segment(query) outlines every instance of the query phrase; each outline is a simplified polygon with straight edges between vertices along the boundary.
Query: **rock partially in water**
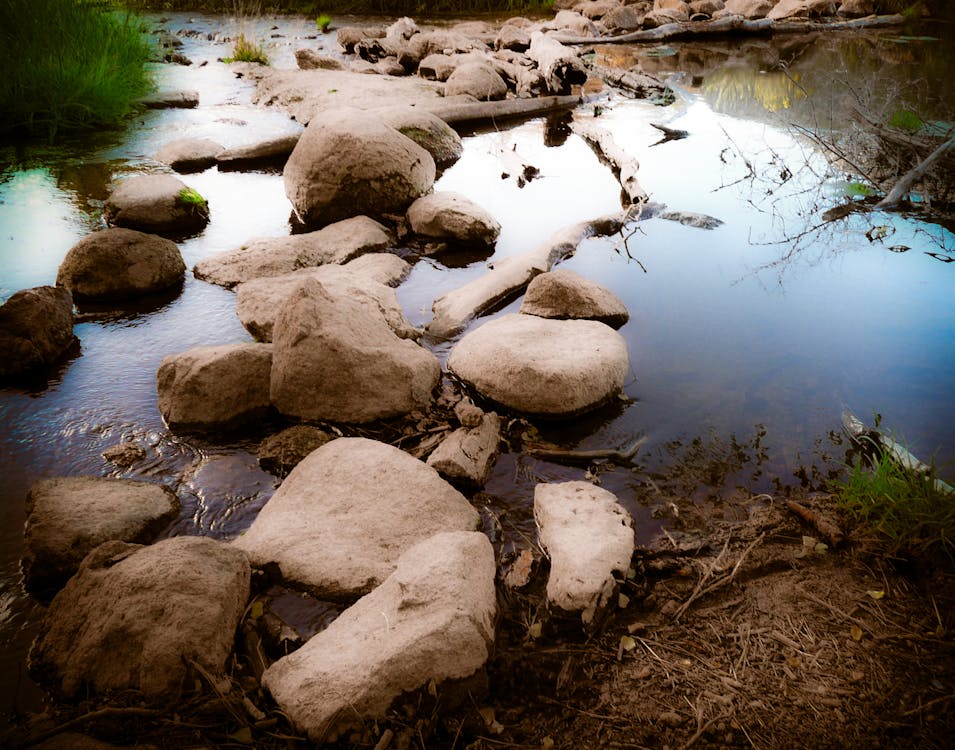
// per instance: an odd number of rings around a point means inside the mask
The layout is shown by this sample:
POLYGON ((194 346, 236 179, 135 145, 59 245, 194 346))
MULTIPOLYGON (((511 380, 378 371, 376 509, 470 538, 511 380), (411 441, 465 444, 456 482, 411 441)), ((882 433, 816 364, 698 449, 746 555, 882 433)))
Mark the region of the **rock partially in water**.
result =
POLYGON ((411 266, 407 261, 392 253, 368 253, 348 262, 343 266, 347 269, 363 275, 386 286, 397 287, 407 277, 411 270, 411 266))
POLYGON ((217 155, 217 163, 221 171, 232 171, 269 166, 283 166, 294 149, 301 135, 300 131, 257 143, 226 149, 217 155))
POLYGON ((205 537, 176 537, 145 547, 109 541, 86 556, 78 572, 52 601, 30 654, 30 671, 33 678, 66 698, 97 696, 128 690, 139 691, 149 704, 166 705, 176 701, 194 661, 215 677, 223 675, 226 660, 232 650, 235 631, 249 596, 251 567, 245 554, 232 546, 205 537))
POLYGON ((286 193, 302 221, 308 226, 322 226, 358 215, 379 216, 386 213, 402 212, 416 199, 431 189, 435 176, 435 163, 430 154, 413 141, 382 122, 372 113, 346 108, 319 114, 312 120, 288 160, 284 173, 286 193))
POLYGON ((295 425, 270 436, 261 443, 258 450, 258 461, 263 470, 283 478, 308 455, 332 440, 335 436, 316 427, 308 425, 295 425))
POLYGON ((0 350, 4 353, 0 360, 0 378, 23 374, 49 365, 60 359, 76 340, 73 330, 73 299, 70 291, 62 287, 41 286, 16 292, 0 308, 0 350))
POLYGON ((127 468, 131 466, 135 463, 145 458, 146 454, 146 450, 140 445, 132 441, 125 441, 104 450, 101 455, 104 459, 122 468, 127 468))
POLYGON ((463 154, 463 144, 459 135, 446 122, 430 112, 414 107, 398 106, 379 109, 376 113, 384 123, 394 128, 429 152, 434 160, 437 168, 444 169, 456 162, 463 154))
POLYGON ((427 463, 450 481, 473 487, 483 487, 487 481, 499 454, 501 437, 501 429, 500 418, 493 412, 484 414, 476 425, 469 427, 463 426, 450 434, 428 457, 427 463))
POLYGON ((105 205, 106 221, 113 226, 124 227, 162 235, 183 236, 197 232, 206 226, 209 220, 209 205, 200 195, 174 176, 165 174, 151 174, 127 178, 110 194, 105 205))
POLYGON ((557 269, 535 277, 529 284, 520 308, 520 313, 555 319, 587 319, 599 321, 614 328, 619 328, 629 320, 629 312, 622 300, 606 288, 572 271, 565 269, 557 269))
POLYGON ((452 191, 439 191, 419 198, 408 208, 407 217, 412 230, 418 236, 429 239, 446 240, 457 245, 489 247, 494 245, 500 233, 501 226, 488 211, 463 195, 452 191))
POLYGON ((273 330, 274 349, 271 386, 272 402, 281 413, 305 419, 353 423, 363 423, 405 414, 430 402, 432 391, 439 379, 441 368, 435 356, 412 341, 398 337, 379 311, 358 300, 334 295, 317 279, 307 279, 294 290, 276 319, 273 330))
POLYGON ((97 546, 111 540, 140 543, 149 541, 176 517, 180 509, 180 504, 174 493, 162 485, 126 479, 79 476, 42 480, 31 487, 26 500, 27 518, 24 531, 25 549, 22 565, 26 587, 32 593, 45 597, 52 595, 74 574, 85 556, 97 546))
POLYGON ((185 90, 181 91, 159 91, 147 96, 140 100, 141 105, 149 109, 189 109, 196 108, 199 103, 199 95, 198 91, 192 90, 185 90))
POLYGON ((422 462, 390 445, 362 438, 339 438, 313 452, 296 466, 258 515, 249 530, 233 542, 248 553, 257 567, 272 562, 279 563, 283 579, 304 587, 323 598, 348 599, 367 593, 392 573, 401 554, 416 543, 442 531, 473 530, 479 527, 479 516, 462 495, 422 462))
POLYGON ((173 430, 204 431, 239 427, 265 416, 270 408, 270 375, 272 363, 272 346, 268 344, 231 344, 218 346, 200 347, 164 357, 157 373, 158 406, 163 418, 173 430))
POLYGON ((488 101, 502 99, 507 95, 507 85, 491 65, 484 63, 471 62, 459 65, 447 79, 445 90, 447 96, 466 95, 471 96, 480 101, 488 101))
POLYGON ((626 343, 619 333, 602 323, 586 320, 552 320, 529 315, 509 314, 488 322, 465 335, 453 348, 448 360, 448 368, 483 396, 516 411, 539 416, 566 417, 592 410, 620 392, 630 367, 626 343))
POLYGON ((119 227, 113 227, 90 234, 72 247, 60 265, 57 275, 57 285, 69 289, 77 302, 123 301, 161 292, 182 284, 185 273, 185 265, 178 246, 170 240, 156 235, 119 227))
POLYGON ((220 144, 209 139, 199 138, 183 138, 172 141, 161 148, 155 158, 180 173, 188 173, 201 171, 216 164, 218 155, 224 151, 224 147, 220 144))
POLYGON ((303 647, 273 664, 266 672, 262 682, 297 729, 317 743, 336 738, 352 726, 359 726, 366 721, 386 718, 386 711, 401 694, 427 687, 432 680, 444 699, 448 693, 440 687, 448 680, 460 681, 481 672, 494 642, 494 619, 496 614, 495 561, 491 544, 481 532, 438 533, 406 550, 397 561, 396 569, 381 585, 342 613, 327 629, 313 637, 303 647))
POLYGON ((615 590, 614 572, 626 575, 635 547, 635 542, 632 518, 612 493, 583 481, 551 484, 537 484, 534 495, 534 516, 538 526, 540 543, 550 559, 551 566, 547 584, 547 596, 550 604, 566 611, 581 611, 584 625, 591 623, 597 610, 607 604, 615 590))

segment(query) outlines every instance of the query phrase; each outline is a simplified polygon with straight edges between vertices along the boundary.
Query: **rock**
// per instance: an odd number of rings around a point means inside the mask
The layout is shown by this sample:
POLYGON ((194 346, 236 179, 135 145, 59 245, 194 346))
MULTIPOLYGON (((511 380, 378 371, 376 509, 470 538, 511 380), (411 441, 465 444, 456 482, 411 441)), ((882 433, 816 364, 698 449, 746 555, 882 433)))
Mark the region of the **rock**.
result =
POLYGON ((345 263, 367 253, 376 253, 391 247, 394 241, 392 235, 383 225, 365 216, 357 216, 328 226, 321 230, 308 233, 275 238, 257 238, 234 250, 216 254, 197 263, 193 270, 197 278, 229 288, 256 278, 281 276, 299 269, 333 263, 345 263))
POLYGON ((272 346, 267 344, 230 344, 217 346, 198 347, 163 358, 157 373, 158 406, 163 418, 172 429, 199 431, 235 428, 261 418, 268 413, 270 405, 270 373, 272 362, 272 346))
POLYGON ((476 406, 468 398, 462 398, 454 407, 455 416, 463 427, 468 428, 478 427, 483 421, 485 414, 483 410, 476 406))
POLYGON ((875 3, 871 0, 846 0, 839 5, 837 12, 838 15, 848 17, 864 17, 875 13, 875 3))
MULTIPOLYGON (((119 746, 107 743, 86 735, 70 732, 62 732, 38 744, 31 744, 31 750, 122 750, 119 746)), ((149 750, 149 746, 140 747, 144 750, 149 750)))
POLYGON ((346 53, 353 53, 355 45, 362 40, 368 38, 383 38, 385 35, 385 27, 342 27, 337 30, 336 35, 338 42, 346 53))
POLYGON ((209 209, 206 201, 174 176, 163 174, 133 176, 124 180, 109 196, 105 205, 105 215, 108 224, 164 235, 183 235, 200 231, 209 221, 209 209))
POLYGON ((131 466, 135 463, 145 458, 147 452, 143 447, 132 441, 126 441, 106 449, 101 454, 104 459, 122 468, 127 468, 131 466))
POLYGON ((286 477, 291 470, 307 456, 336 437, 311 425, 295 425, 265 439, 260 445, 258 451, 258 461, 263 470, 280 477, 286 477))
POLYGON ((529 315, 509 314, 488 322, 467 334, 453 347, 448 360, 448 368, 482 395, 513 410, 533 415, 563 417, 586 412, 604 403, 620 391, 630 368, 626 343, 620 335, 602 323, 582 320, 552 320, 529 315))
POLYGON ((404 211, 410 203, 431 189, 435 175, 435 163, 430 154, 413 141, 368 113, 352 108, 320 113, 311 122, 289 158, 284 173, 286 193, 305 225, 325 225, 358 215, 376 215, 404 211))
POLYGON ((225 150, 222 145, 209 139, 195 138, 181 138, 167 144, 157 153, 155 158, 178 172, 185 173, 201 171, 216 164, 218 155, 225 150))
POLYGON ((694 0, 687 5, 692 16, 699 14, 712 17, 716 12, 723 9, 724 5, 723 0, 694 0))
POLYGON ((534 516, 538 526, 540 543, 550 560, 551 566, 547 584, 547 596, 550 604, 567 611, 581 611, 584 625, 591 623, 597 610, 608 602, 615 589, 613 573, 626 574, 635 548, 633 520, 611 492, 582 481, 552 484, 537 484, 534 495, 534 516))
POLYGON ((301 132, 297 132, 264 141, 239 147, 225 149, 217 155, 217 162, 220 170, 237 170, 274 165, 283 166, 294 149, 301 136, 301 132))
POLYGON ((322 56, 310 49, 303 49, 295 50, 294 54, 298 67, 303 70, 317 69, 340 70, 345 69, 340 61, 334 58, 322 56))
POLYGON ((0 360, 0 378, 18 375, 47 366, 57 361, 77 340, 73 332, 73 300, 70 290, 61 287, 42 286, 15 292, 0 308, 0 350, 4 353, 0 360))
POLYGON ((666 9, 653 10, 646 14, 643 19, 643 27, 649 29, 673 23, 681 23, 689 20, 689 16, 686 5, 681 3, 680 6, 666 9))
POLYGON ((627 32, 637 30, 641 28, 646 14, 638 10, 637 6, 631 5, 618 5, 600 19, 608 31, 621 32, 627 32))
POLYGON ((457 53, 465 53, 475 50, 487 51, 487 47, 484 43, 468 35, 449 29, 437 29, 417 34, 410 38, 401 48, 398 55, 398 62, 409 71, 414 71, 424 59, 433 54, 455 55, 457 53))
POLYGON ((374 69, 378 74, 386 76, 405 76, 408 72, 405 68, 398 63, 396 56, 390 56, 378 60, 374 65, 374 69))
POLYGON ((58 269, 57 285, 69 289, 76 301, 118 301, 161 292, 183 284, 185 265, 178 246, 172 241, 156 235, 118 227, 114 227, 89 234, 70 249, 58 269))
POLYGON ((148 95, 140 100, 140 104, 148 109, 159 109, 182 108, 187 109, 196 108, 199 103, 199 95, 198 91, 190 90, 182 91, 161 91, 148 95))
POLYGON ((177 700, 194 661, 215 677, 223 675, 226 659, 231 652, 235 631, 249 596, 250 568, 246 555, 229 545, 202 537, 176 537, 145 548, 113 541, 98 547, 85 558, 78 572, 53 600, 44 617, 40 633, 30 652, 30 675, 67 698, 103 695, 126 690, 140 691, 149 704, 168 705, 177 700))
POLYGON ((608 289, 569 270, 557 269, 534 278, 528 286, 519 313, 547 318, 564 319, 587 319, 600 321, 613 328, 619 328, 629 320, 629 314, 625 304, 608 289))
POLYGON ((253 337, 260 341, 268 342, 272 340, 275 318, 295 289, 306 279, 317 279, 334 299, 348 299, 365 307, 370 314, 379 314, 399 338, 417 339, 421 334, 406 319, 393 289, 349 268, 332 264, 313 268, 302 269, 287 275, 255 279, 236 286, 236 312, 243 325, 253 337))
POLYGON ((390 287, 396 287, 407 277, 411 270, 411 265, 396 254, 383 252, 377 253, 363 255, 348 262, 344 266, 347 270, 364 275, 372 280, 390 287))
POLYGON ((452 432, 428 457, 427 464, 448 480, 476 487, 483 487, 487 481, 498 455, 501 436, 500 418, 492 412, 485 415, 476 427, 463 427, 452 432))
POLYGON ((350 598, 369 592, 393 572, 401 554, 415 544, 439 532, 477 529, 480 517, 463 496, 423 462, 390 445, 362 438, 339 438, 314 451, 293 469, 244 535, 233 543, 247 552, 258 567, 274 561, 280 565, 283 579, 305 587, 320 597, 335 599, 350 598))
POLYGON ((681 211, 666 211, 658 215, 660 219, 677 222, 689 227, 711 230, 723 225, 723 221, 717 218, 704 214, 681 211))
POLYGON ((445 90, 446 96, 465 95, 473 96, 480 101, 490 101, 504 98, 507 92, 507 85, 498 73, 488 64, 471 62, 463 64, 456 68, 446 81, 445 90))
POLYGON ((502 49, 508 49, 517 52, 524 52, 530 47, 530 32, 525 28, 508 23, 501 28, 495 41, 495 48, 499 50, 502 49))
POLYGON ((489 247, 494 245, 499 235, 501 226, 486 210, 460 193, 449 191, 438 191, 419 198, 408 208, 407 217, 412 231, 420 237, 437 240, 446 240, 459 245, 489 247))
POLYGON ((594 37, 599 36, 599 30, 591 20, 578 13, 566 9, 557 11, 554 18, 547 26, 547 28, 552 28, 579 36, 594 37))
POLYGON ((445 681, 466 679, 485 667, 494 639, 494 618, 496 613, 495 562, 491 544, 481 532, 463 532, 440 533, 416 544, 402 554, 393 573, 379 587, 346 610, 333 623, 298 650, 274 663, 266 672, 262 681, 285 715, 315 743, 339 737, 349 726, 386 717, 387 710, 401 694, 428 686, 433 681, 438 690, 445 681))
POLYGON ((598 20, 602 18, 614 9, 621 6, 618 0, 586 0, 579 3, 572 9, 589 19, 594 20, 598 20))
POLYGON ((463 153, 463 146, 460 136, 443 120, 431 113, 414 107, 388 107, 376 111, 382 122, 394 128, 429 152, 438 168, 445 168, 456 162, 463 153))
POLYGON ((29 591, 45 596, 54 593, 74 574, 85 556, 103 542, 114 540, 139 543, 149 541, 179 514, 180 504, 174 493, 162 485, 126 479, 80 476, 42 480, 33 485, 26 498, 25 551, 22 563, 25 585, 29 591))
POLYGON ((274 349, 271 386, 272 402, 281 413, 305 419, 355 423, 363 423, 407 413, 430 402, 432 390, 440 378, 440 366, 435 356, 412 341, 398 337, 377 311, 373 312, 361 301, 334 296, 316 279, 306 279, 291 295, 275 321, 273 332, 274 349))
POLYGON ((777 0, 724 0, 724 8, 713 13, 713 18, 719 18, 730 15, 740 15, 747 19, 756 19, 765 17, 772 9, 776 4, 777 0))

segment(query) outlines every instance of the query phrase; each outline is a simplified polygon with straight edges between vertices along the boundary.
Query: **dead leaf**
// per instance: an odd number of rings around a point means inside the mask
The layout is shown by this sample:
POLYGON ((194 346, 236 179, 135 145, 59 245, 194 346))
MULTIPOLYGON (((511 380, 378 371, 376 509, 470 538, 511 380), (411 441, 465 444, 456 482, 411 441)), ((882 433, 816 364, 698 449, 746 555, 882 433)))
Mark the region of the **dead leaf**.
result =
POLYGON ((630 602, 630 597, 623 593, 619 593, 618 596, 618 607, 622 609, 627 607, 630 602))
POLYGON ((868 596, 876 600, 882 599, 885 595, 884 590, 870 590, 866 592, 868 596))
POLYGON ((863 636, 863 632, 861 628, 856 625, 851 625, 850 632, 851 636, 854 641, 859 642, 863 636))
POLYGON ((541 637, 542 630, 542 626, 540 622, 535 622, 528 628, 528 634, 531 638, 536 639, 541 637))
POLYGON ((503 734, 504 728, 495 718, 494 713, 494 709, 490 707, 480 708, 479 711, 487 728, 492 734, 503 734))
POLYGON ((230 738, 242 744, 251 745, 253 740, 251 729, 246 725, 235 732, 229 735, 230 738))

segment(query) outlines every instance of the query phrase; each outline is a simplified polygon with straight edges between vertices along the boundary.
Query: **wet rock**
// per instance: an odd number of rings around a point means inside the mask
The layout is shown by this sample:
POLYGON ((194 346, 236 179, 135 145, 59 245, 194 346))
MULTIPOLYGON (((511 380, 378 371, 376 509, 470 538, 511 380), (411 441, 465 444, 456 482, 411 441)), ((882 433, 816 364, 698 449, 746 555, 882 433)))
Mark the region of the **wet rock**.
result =
POLYGON ((407 413, 430 402, 432 390, 440 378, 440 366, 435 356, 412 341, 398 337, 379 312, 358 301, 333 295, 317 279, 307 279, 296 288, 277 317, 273 329, 274 349, 271 388, 272 402, 281 413, 299 418, 354 423, 363 423, 407 413))
POLYGON ((201 171, 216 164, 218 155, 224 151, 224 147, 220 144, 209 139, 195 138, 184 138, 175 140, 165 145, 156 155, 157 160, 169 166, 177 172, 184 173, 201 171))
POLYGON ((158 406, 163 418, 172 429, 195 431, 235 428, 261 418, 268 413, 270 405, 270 374, 272 362, 272 346, 267 344, 231 344, 218 346, 198 347, 163 358, 157 373, 158 406))
POLYGON ((414 107, 388 107, 376 111, 382 122, 394 128, 430 153, 437 167, 443 169, 456 162, 463 153, 463 146, 460 136, 443 120, 431 113, 414 107))
POLYGON ((633 520, 613 494, 588 482, 575 481, 563 483, 536 485, 534 497, 534 516, 538 526, 540 543, 550 559, 551 566, 547 584, 548 603, 567 611, 581 611, 584 625, 591 623, 597 610, 609 601, 615 589, 613 573, 626 574, 635 548, 633 520))
POLYGON ((394 253, 381 253, 368 253, 348 262, 344 265, 346 269, 363 275, 386 286, 397 287, 407 277, 411 270, 411 265, 394 253))
POLYGON ((569 270, 557 269, 534 278, 529 285, 520 308, 520 313, 547 318, 564 319, 587 319, 599 321, 613 328, 619 328, 629 320, 629 313, 624 303, 608 289, 569 270))
POLYGON ((445 92, 447 96, 464 95, 472 96, 480 101, 487 101, 503 99, 507 92, 507 85, 498 73, 489 64, 472 62, 463 64, 456 68, 446 81, 445 92))
POLYGON ((460 245, 488 247, 494 245, 500 233, 500 224, 483 208, 460 193, 449 191, 441 191, 431 193, 416 200, 408 209, 407 216, 412 231, 420 237, 436 240, 444 240, 460 245))
POLYGON ((50 365, 60 359, 76 340, 73 330, 73 299, 69 290, 61 287, 42 286, 15 292, 0 308, 0 350, 4 353, 0 360, 0 378, 18 375, 50 365))
POLYGON ((604 324, 594 321, 545 319, 529 315, 509 314, 488 322, 465 335, 453 348, 448 360, 448 368, 482 395, 513 410, 534 415, 559 417, 582 413, 597 407, 619 393, 630 367, 626 343, 620 335, 604 324))
POLYGON ((182 284, 185 272, 185 265, 178 246, 172 241, 156 235, 118 227, 113 227, 90 234, 71 248, 60 265, 57 275, 57 285, 68 288, 77 302, 124 300, 164 291, 182 284))
POLYGON ((254 239, 234 250, 223 252, 200 261, 193 269, 196 278, 229 288, 252 279, 285 275, 299 269, 333 263, 345 263, 367 253, 381 252, 393 245, 393 236, 383 225, 365 216, 356 216, 313 232, 283 237, 254 239))
POLYGON ((280 477, 287 476, 291 470, 307 456, 336 437, 311 425, 295 425, 265 439, 260 445, 258 451, 258 460, 262 469, 280 477))
POLYGON ((306 279, 317 279, 333 298, 350 300, 363 306, 369 314, 378 314, 400 338, 416 339, 421 334, 406 319, 393 289, 349 268, 336 265, 325 265, 320 267, 303 269, 282 276, 254 279, 236 286, 236 312, 243 325, 258 341, 271 342, 276 317, 296 288, 306 279))
POLYGON ((713 18, 719 18, 730 15, 740 15, 747 19, 757 19, 765 17, 772 9, 775 5, 777 0, 724 0, 724 8, 713 13, 713 18))
POLYGON ((334 599, 349 598, 369 592, 393 572, 402 553, 420 541, 442 531, 471 530, 478 528, 479 516, 466 499, 423 462, 390 445, 362 438, 339 438, 314 451, 293 469, 244 535, 233 543, 248 552, 257 567, 272 562, 279 563, 283 579, 305 587, 319 596, 334 599))
POLYGON ((377 119, 373 114, 352 108, 320 113, 312 120, 286 164, 284 174, 286 193, 304 224, 322 226, 353 216, 401 212, 416 199, 431 189, 435 175, 435 163, 430 154, 413 141, 377 119))
POLYGON ((448 480, 475 487, 483 487, 489 477, 498 456, 501 437, 500 419, 494 412, 484 414, 478 425, 471 427, 461 427, 450 434, 428 457, 427 464, 448 480))
POLYGON ((140 104, 148 109, 187 109, 196 108, 199 103, 199 95, 198 91, 190 90, 182 91, 159 91, 145 97, 140 100, 140 104))
POLYGON ((181 505, 172 491, 161 485, 126 479, 81 476, 42 480, 31 487, 26 499, 25 551, 22 563, 25 585, 29 591, 44 596, 52 595, 74 574, 85 556, 96 547, 106 541, 148 542, 176 517, 181 505))
POLYGON ((135 463, 145 458, 147 452, 143 447, 132 441, 126 441, 106 449, 101 454, 104 459, 122 468, 127 468, 131 466, 135 463))
POLYGON ((456 532, 433 535, 403 553, 394 571, 379 587, 343 612, 337 620, 298 650, 273 664, 265 674, 262 682, 297 729, 319 743, 339 736, 352 725, 383 718, 394 700, 404 693, 425 687, 433 680, 437 688, 447 680, 462 680, 484 668, 493 643, 496 608, 494 552, 487 538, 478 532, 456 532))
POLYGON ((239 170, 265 166, 280 166, 284 165, 301 136, 301 132, 297 132, 256 143, 224 150, 217 155, 217 161, 220 170, 239 170))
POLYGON ((105 205, 105 216, 109 224, 163 235, 182 235, 203 229, 209 220, 209 206, 198 194, 172 175, 154 174, 131 177, 123 181, 109 196, 105 205))
POLYGON ((298 67, 303 70, 319 69, 336 70, 341 70, 345 68, 340 61, 334 58, 323 56, 312 50, 303 48, 295 50, 294 54, 298 67))
POLYGON ((194 660, 213 676, 224 675, 225 662, 232 649, 234 634, 249 595, 250 569, 247 557, 238 549, 212 539, 197 537, 176 537, 145 547, 109 541, 86 556, 78 572, 52 601, 30 654, 30 670, 34 679, 66 697, 102 695, 125 690, 140 691, 148 703, 163 705, 176 701, 194 660))

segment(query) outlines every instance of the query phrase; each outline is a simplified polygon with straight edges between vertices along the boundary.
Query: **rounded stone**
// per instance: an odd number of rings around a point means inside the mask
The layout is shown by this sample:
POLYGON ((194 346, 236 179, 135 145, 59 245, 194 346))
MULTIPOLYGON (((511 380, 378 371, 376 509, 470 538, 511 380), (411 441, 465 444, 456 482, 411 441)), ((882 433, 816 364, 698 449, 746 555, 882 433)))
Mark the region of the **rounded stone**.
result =
POLYGON ((153 174, 132 177, 125 180, 115 189, 106 201, 105 212, 108 223, 112 225, 172 236, 184 235, 201 230, 209 221, 208 203, 176 177, 166 174, 153 174))
POLYGON ((59 287, 42 286, 16 292, 0 308, 0 350, 5 354, 0 359, 0 377, 17 375, 51 364, 61 357, 76 339, 73 332, 73 300, 70 291, 59 287))

